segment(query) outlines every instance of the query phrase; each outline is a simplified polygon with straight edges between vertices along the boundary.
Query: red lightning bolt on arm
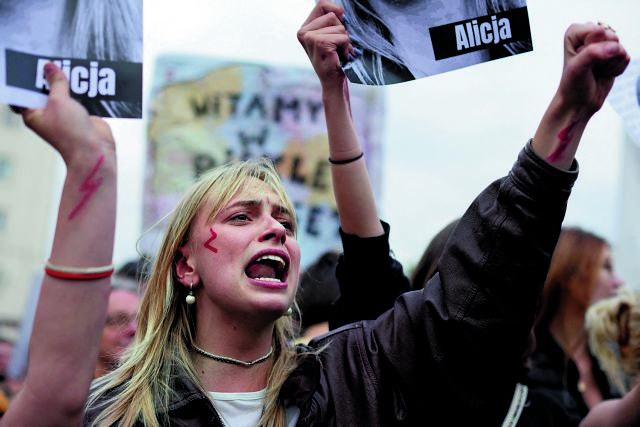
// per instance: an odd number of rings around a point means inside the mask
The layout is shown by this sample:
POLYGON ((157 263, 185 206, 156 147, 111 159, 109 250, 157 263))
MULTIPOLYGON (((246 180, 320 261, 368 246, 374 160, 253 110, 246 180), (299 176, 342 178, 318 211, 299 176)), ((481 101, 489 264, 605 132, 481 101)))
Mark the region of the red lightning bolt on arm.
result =
POLYGON ((84 193, 82 198, 78 204, 74 208, 71 212, 68 217, 69 220, 73 220, 80 211, 86 204, 91 197, 101 185, 103 181, 103 177, 96 177, 97 174, 104 160, 104 156, 100 156, 100 157, 91 171, 89 175, 81 185, 79 191, 84 193))
POLYGON ((538 155, 556 167, 566 169, 571 167, 581 139, 587 124, 595 113, 601 108, 614 82, 615 77, 624 71, 631 59, 616 35, 610 28, 590 23, 571 25, 565 35, 565 59, 560 84, 545 113, 534 136, 532 146, 538 155))

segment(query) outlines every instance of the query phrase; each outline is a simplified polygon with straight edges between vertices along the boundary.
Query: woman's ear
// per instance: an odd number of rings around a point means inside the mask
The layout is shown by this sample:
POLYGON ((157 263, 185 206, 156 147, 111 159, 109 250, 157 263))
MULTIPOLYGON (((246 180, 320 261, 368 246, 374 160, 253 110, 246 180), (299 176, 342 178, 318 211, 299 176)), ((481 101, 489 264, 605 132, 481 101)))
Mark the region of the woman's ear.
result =
POLYGON ((618 343, 621 349, 629 345, 630 337, 630 320, 631 312, 630 314, 631 308, 629 304, 624 302, 619 305, 617 316, 617 321, 620 332, 618 336, 618 343))
POLYGON ((175 263, 175 272, 181 283, 187 286, 194 285, 199 282, 199 277, 197 273, 196 268, 192 259, 189 247, 186 245, 178 249, 177 259, 175 263))

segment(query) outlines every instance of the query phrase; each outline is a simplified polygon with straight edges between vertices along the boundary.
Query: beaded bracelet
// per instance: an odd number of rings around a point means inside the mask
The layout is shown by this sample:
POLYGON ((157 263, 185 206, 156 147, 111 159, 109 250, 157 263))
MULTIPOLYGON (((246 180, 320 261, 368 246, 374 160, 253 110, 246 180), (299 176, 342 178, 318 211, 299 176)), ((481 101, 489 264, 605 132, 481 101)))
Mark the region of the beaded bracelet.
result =
POLYGON ((355 157, 349 159, 341 160, 333 160, 329 157, 328 160, 331 164, 336 165, 342 165, 354 162, 358 160, 363 157, 364 153, 365 152, 361 152, 360 154, 355 157))
POLYGON ((60 279, 81 280, 91 280, 109 277, 113 274, 114 270, 113 264, 105 266, 81 268, 61 266, 55 265, 48 261, 45 266, 44 270, 47 275, 60 279))

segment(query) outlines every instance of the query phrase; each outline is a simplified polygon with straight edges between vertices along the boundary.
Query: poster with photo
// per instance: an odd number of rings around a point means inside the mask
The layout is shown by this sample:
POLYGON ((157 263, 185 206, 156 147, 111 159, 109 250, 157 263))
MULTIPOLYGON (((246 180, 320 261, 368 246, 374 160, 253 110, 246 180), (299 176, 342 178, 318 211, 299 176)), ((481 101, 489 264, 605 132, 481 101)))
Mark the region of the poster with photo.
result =
MULTIPOLYGON (((323 252, 340 248, 337 211, 331 183, 327 134, 319 81, 311 69, 240 62, 232 62, 210 57, 167 55, 156 60, 152 85, 147 135, 147 162, 144 195, 143 229, 148 230, 142 237, 141 246, 146 253, 154 253, 164 229, 162 221, 182 197, 183 193, 200 174, 224 162, 266 156, 272 159, 295 206, 299 225, 297 238, 302 249, 302 265, 315 261, 323 252)), ((383 93, 371 87, 360 86, 352 88, 350 96, 352 111, 376 194, 380 194, 382 178, 381 168, 382 154, 383 93)))
POLYGON ((500 0, 474 1, 458 0, 434 2, 423 0, 400 1, 396 0, 336 0, 345 11, 345 24, 357 53, 355 59, 344 64, 343 68, 351 82, 369 85, 384 85, 400 83, 531 51, 533 47, 526 0, 500 0))
POLYGON ((142 118, 142 0, 117 0, 109 1, 75 0, 22 0, 0 2, 0 103, 33 108, 45 105, 48 86, 43 70, 46 62, 54 62, 62 69, 69 80, 71 94, 83 104, 91 114, 104 117, 127 118, 142 118))

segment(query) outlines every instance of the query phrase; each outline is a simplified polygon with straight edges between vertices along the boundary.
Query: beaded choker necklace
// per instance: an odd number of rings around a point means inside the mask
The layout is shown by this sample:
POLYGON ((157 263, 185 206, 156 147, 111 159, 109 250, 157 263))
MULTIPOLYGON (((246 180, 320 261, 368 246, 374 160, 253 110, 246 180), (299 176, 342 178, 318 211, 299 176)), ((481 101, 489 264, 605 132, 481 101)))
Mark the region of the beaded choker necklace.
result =
POLYGON ((215 355, 204 350, 194 345, 195 351, 204 356, 213 360, 223 363, 238 365, 248 367, 261 363, 265 361, 271 356, 273 352, 273 348, 271 347, 268 353, 261 357, 252 361, 244 361, 230 357, 215 355))

